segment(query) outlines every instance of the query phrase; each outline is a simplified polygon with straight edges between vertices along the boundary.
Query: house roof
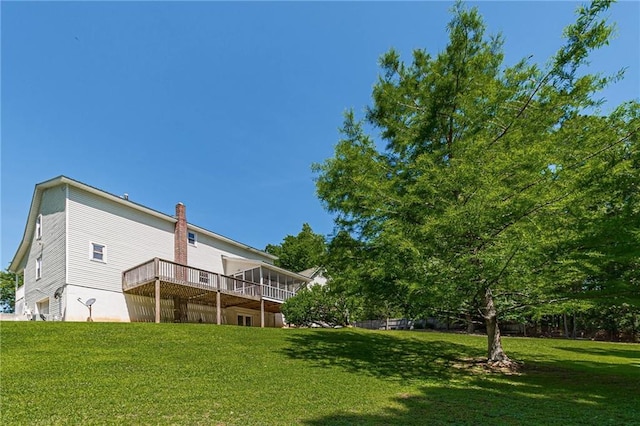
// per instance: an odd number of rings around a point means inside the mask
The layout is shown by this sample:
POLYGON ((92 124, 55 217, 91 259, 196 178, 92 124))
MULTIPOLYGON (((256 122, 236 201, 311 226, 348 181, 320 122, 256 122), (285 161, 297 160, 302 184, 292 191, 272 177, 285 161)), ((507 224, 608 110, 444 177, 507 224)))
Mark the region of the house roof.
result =
POLYGON ((222 257, 223 261, 227 262, 231 262, 240 263, 252 267, 264 267, 271 270, 299 279, 301 281, 307 282, 311 281, 312 278, 300 273, 296 273, 265 262, 256 260, 232 257, 223 255, 222 257))
POLYGON ((313 267, 297 273, 311 279, 315 278, 318 275, 323 271, 323 267, 313 267))
MULTIPOLYGON (((110 193, 100 189, 62 175, 52 179, 36 184, 22 240, 18 249, 8 269, 12 272, 18 272, 17 269, 28 249, 35 227, 36 217, 39 211, 43 192, 47 189, 61 185, 68 185, 110 200, 119 204, 176 224, 177 219, 173 216, 158 211, 143 205, 110 193)), ((259 255, 274 260, 278 257, 208 230, 204 228, 188 223, 189 227, 198 232, 218 240, 255 253, 259 255)))

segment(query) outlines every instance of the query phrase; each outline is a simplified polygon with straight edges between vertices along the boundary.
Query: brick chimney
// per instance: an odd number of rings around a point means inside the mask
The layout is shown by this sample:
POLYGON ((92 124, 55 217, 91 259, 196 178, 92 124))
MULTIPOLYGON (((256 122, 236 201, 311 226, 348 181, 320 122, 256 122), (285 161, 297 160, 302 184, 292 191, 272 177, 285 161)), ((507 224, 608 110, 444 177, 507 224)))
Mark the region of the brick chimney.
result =
MULTIPOLYGON (((186 207, 181 203, 176 204, 176 215, 177 221, 175 226, 174 239, 174 261, 181 265, 187 265, 188 236, 186 216, 186 207)), ((187 321, 188 317, 187 306, 188 308, 188 300, 179 296, 173 296, 174 308, 174 321, 179 322, 187 321)), ((175 279, 179 282, 187 279, 188 275, 186 267, 177 265, 175 268, 175 279)))
POLYGON ((174 239, 174 261, 180 264, 187 265, 187 245, 188 247, 187 232, 186 209, 183 203, 178 203, 176 206, 176 215, 177 221, 175 226, 174 239))

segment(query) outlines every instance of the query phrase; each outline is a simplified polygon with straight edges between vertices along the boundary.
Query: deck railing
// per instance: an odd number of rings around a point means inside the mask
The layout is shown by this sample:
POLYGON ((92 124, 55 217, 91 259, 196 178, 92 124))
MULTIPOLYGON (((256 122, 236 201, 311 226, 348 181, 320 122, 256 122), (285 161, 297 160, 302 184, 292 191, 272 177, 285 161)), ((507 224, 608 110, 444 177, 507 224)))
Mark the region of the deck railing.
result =
POLYGON ((228 276, 223 275, 219 278, 221 278, 221 284, 220 289, 245 295, 252 296, 261 296, 261 285, 240 279, 228 276))
POLYGON ((284 301, 293 296, 295 292, 280 289, 247 281, 237 278, 183 265, 162 259, 155 258, 123 272, 123 281, 122 285, 123 291, 127 291, 137 286, 157 280, 213 291, 223 291, 253 297, 264 297, 278 301, 284 301))
POLYGON ((263 285, 263 296, 267 298, 276 300, 280 301, 284 301, 295 295, 295 293, 290 291, 285 290, 269 286, 263 285))
POLYGON ((157 273, 156 277, 162 281, 170 282, 208 290, 215 290, 219 288, 219 284, 220 279, 218 274, 208 271, 190 267, 161 259, 153 259, 157 273))

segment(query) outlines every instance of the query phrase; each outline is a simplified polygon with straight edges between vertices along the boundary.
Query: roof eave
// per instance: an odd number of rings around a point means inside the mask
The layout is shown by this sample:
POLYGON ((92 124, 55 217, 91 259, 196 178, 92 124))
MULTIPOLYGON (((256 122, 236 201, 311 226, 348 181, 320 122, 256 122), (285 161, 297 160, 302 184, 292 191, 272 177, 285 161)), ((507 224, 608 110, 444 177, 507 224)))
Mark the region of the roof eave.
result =
POLYGON ((222 255, 223 260, 228 260, 251 264, 256 265, 270 269, 287 274, 307 283, 312 281, 312 279, 303 275, 297 273, 262 261, 250 259, 246 259, 238 258, 222 255))
MULTIPOLYGON (((123 198, 94 187, 62 175, 52 179, 36 184, 22 240, 18 249, 8 269, 12 272, 17 273, 17 269, 23 258, 29 245, 27 242, 28 238, 34 230, 35 216, 39 210, 39 206, 41 202, 42 192, 46 189, 59 185, 67 185, 72 186, 123 205, 136 209, 161 219, 176 223, 177 219, 173 216, 157 211, 145 206, 123 198)), ((271 254, 205 229, 192 224, 188 224, 189 227, 211 237, 240 248, 245 249, 267 259, 276 260, 278 257, 271 254)))
POLYGON ((59 176, 52 179, 39 183, 35 185, 31 203, 22 239, 17 251, 9 265, 8 270, 14 273, 18 273, 18 266, 20 265, 29 245, 30 238, 27 238, 34 232, 35 216, 39 209, 41 201, 41 195, 43 190, 57 185, 63 183, 64 176, 59 176))

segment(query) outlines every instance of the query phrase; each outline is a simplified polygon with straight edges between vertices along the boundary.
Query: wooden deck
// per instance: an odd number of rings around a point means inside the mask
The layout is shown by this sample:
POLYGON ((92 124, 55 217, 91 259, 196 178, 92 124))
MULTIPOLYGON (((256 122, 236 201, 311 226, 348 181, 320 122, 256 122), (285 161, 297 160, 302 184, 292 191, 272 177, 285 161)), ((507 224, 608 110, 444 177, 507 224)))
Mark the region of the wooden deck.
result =
MULTIPOLYGON (((213 272, 191 267, 163 259, 155 258, 123 272, 122 287, 124 293, 151 297, 156 299, 156 309, 159 313, 159 300, 177 298, 190 303, 213 306, 217 308, 219 324, 220 309, 231 307, 239 307, 277 313, 280 309, 281 304, 296 293, 265 285, 251 282, 213 272)), ((155 321, 159 323, 159 317, 157 312, 155 321)))

